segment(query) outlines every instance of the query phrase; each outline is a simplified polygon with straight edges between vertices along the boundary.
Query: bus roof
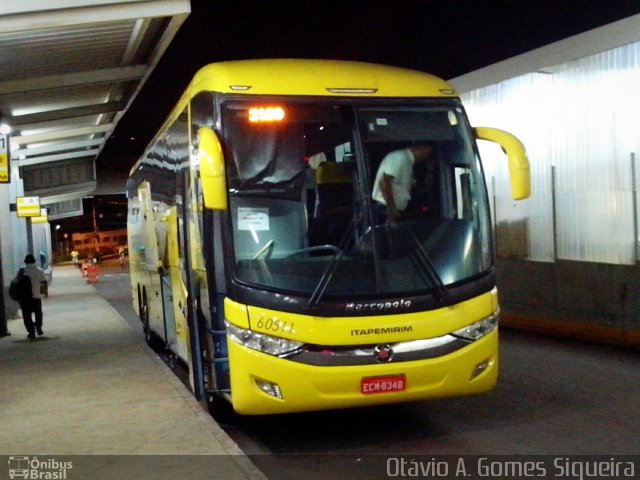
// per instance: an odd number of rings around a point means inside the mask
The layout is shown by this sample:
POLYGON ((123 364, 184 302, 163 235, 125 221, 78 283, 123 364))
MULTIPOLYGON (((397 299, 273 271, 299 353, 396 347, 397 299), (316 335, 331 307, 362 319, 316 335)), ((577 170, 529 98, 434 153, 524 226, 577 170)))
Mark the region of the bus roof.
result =
MULTIPOLYGON (((415 70, 369 63, 348 61, 297 59, 257 59, 221 62, 209 64, 197 71, 194 77, 151 142, 169 125, 174 121, 194 96, 203 91, 252 95, 285 95, 343 97, 428 98, 454 98, 458 96, 453 86, 437 76, 415 70)), ((131 172, 135 171, 142 160, 142 158, 132 167, 131 172)))
POLYGON ((326 60, 288 59, 261 59, 223 62, 207 65, 197 72, 187 91, 190 98, 201 91, 212 91, 226 93, 240 93, 262 95, 358 96, 393 97, 457 97, 454 87, 438 77, 422 72, 396 67, 358 62, 326 60))

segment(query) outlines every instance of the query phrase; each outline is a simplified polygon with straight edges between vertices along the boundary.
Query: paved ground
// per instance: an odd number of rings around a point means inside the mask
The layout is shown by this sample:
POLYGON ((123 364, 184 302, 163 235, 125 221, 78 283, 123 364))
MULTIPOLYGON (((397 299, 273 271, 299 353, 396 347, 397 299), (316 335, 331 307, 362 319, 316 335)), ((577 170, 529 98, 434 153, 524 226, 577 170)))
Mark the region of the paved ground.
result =
MULTIPOLYGON (((21 319, 11 320, 7 324, 12 335, 0 339, 0 377, 4 386, 0 391, 0 455, 74 456, 77 474, 85 467, 93 470, 91 478, 172 478, 265 479, 262 474, 122 318, 72 266, 55 268, 49 298, 44 300, 44 336, 29 342, 21 319), (102 457, 76 457, 79 455, 98 455, 102 457)), ((5 473, 5 467, 0 466, 0 479, 5 473)))

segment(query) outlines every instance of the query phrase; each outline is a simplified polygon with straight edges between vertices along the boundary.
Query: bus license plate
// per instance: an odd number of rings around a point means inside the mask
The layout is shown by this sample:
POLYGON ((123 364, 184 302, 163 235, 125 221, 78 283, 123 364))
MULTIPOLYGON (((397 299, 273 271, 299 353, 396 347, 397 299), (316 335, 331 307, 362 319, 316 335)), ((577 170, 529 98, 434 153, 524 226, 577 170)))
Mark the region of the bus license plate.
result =
POLYGON ((394 376, 372 377, 366 377, 361 379, 361 393, 365 395, 384 393, 400 392, 406 390, 406 380, 405 375, 392 375, 394 376))

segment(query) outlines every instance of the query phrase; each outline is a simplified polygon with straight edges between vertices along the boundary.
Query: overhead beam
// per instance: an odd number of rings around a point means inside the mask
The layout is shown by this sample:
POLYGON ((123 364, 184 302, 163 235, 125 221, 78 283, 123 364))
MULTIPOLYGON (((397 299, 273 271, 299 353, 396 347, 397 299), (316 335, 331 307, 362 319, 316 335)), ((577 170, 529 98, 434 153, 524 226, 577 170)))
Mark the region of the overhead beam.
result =
POLYGON ((30 114, 10 117, 4 117, 7 123, 13 127, 30 125, 57 120, 69 119, 92 115, 117 112, 125 109, 126 103, 121 101, 112 101, 103 103, 62 109, 52 110, 30 114))
POLYGON ((99 138, 91 139, 82 141, 62 143, 55 143, 40 147, 30 148, 20 148, 11 152, 13 158, 20 158, 21 156, 28 157, 36 155, 41 155, 53 152, 70 151, 86 148, 95 147, 101 145, 105 140, 104 136, 99 138))
MULTIPOLYGON (((172 40, 181 26, 190 11, 190 3, 188 2, 188 7, 185 14, 181 15, 174 15, 160 37, 152 54, 149 61, 149 67, 144 76, 138 83, 134 92, 130 95, 129 100, 125 108, 125 111, 130 108, 139 93, 172 40)), ((124 112, 120 111, 112 121, 115 126, 118 123, 124 112)), ((104 147, 104 143, 100 150, 104 147)))
POLYGON ((90 135, 100 133, 110 132, 114 128, 113 124, 109 123, 87 127, 83 127, 66 130, 54 131, 40 134, 24 135, 11 137, 10 140, 12 144, 23 145, 54 140, 79 136, 90 135))
POLYGON ((139 80, 145 76, 149 67, 144 65, 136 65, 74 73, 46 76, 36 78, 13 80, 0 83, 0 95, 5 95, 23 93, 51 89, 57 89, 81 85, 116 82, 121 81, 139 80))
POLYGON ((121 61, 121 65, 128 65, 132 63, 135 54, 138 50, 150 25, 150 19, 138 19, 136 21, 123 55, 121 61))
POLYGON ((12 163, 17 163, 19 167, 23 167, 32 165, 36 165, 64 160, 87 157, 95 157, 98 152, 98 148, 94 149, 72 152, 68 152, 43 156, 13 160, 12 163))
POLYGON ((96 189, 96 182, 83 182, 85 183, 70 185, 71 186, 56 189, 63 193, 42 191, 24 192, 27 194, 40 197, 40 205, 46 205, 75 199, 79 199, 93 194, 96 189))
POLYGON ((8 2, 0 4, 0 14, 8 15, 9 14, 21 14, 46 10, 53 10, 67 8, 88 7, 94 5, 111 3, 110 4, 126 3, 132 0, 64 0, 56 3, 51 0, 23 0, 20 2, 8 2))
POLYGON ((151 18, 181 16, 186 16, 190 11, 190 0, 144 0, 146 1, 129 2, 122 4, 111 4, 93 5, 81 2, 85 5, 72 8, 55 8, 55 4, 63 6, 63 2, 55 2, 52 6, 50 2, 41 2, 41 10, 24 12, 26 6, 21 2, 0 2, 0 33, 5 33, 59 27, 118 21, 129 21, 136 18, 151 18))

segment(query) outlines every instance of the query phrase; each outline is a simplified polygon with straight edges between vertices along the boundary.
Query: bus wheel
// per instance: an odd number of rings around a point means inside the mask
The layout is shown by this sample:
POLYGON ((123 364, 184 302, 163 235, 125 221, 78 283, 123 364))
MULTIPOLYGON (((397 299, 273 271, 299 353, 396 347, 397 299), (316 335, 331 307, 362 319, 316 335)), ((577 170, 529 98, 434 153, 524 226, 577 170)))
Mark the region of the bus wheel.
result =
POLYGON ((140 309, 140 319, 142 324, 143 332, 146 343, 150 345, 151 341, 151 335, 152 335, 149 322, 149 315, 148 306, 145 304, 143 304, 140 309))
POLYGON ((231 402, 215 394, 209 393, 205 393, 207 408, 211 416, 219 423, 228 425, 237 423, 239 417, 233 408, 231 402))
POLYGON ((145 298, 140 309, 140 319, 142 323, 144 338, 147 345, 157 352, 160 352, 163 346, 163 341, 151 330, 150 325, 150 317, 148 305, 145 298))
POLYGON ((165 362, 172 370, 176 367, 177 361, 176 355, 171 352, 171 351, 167 349, 164 353, 162 357, 165 362))

